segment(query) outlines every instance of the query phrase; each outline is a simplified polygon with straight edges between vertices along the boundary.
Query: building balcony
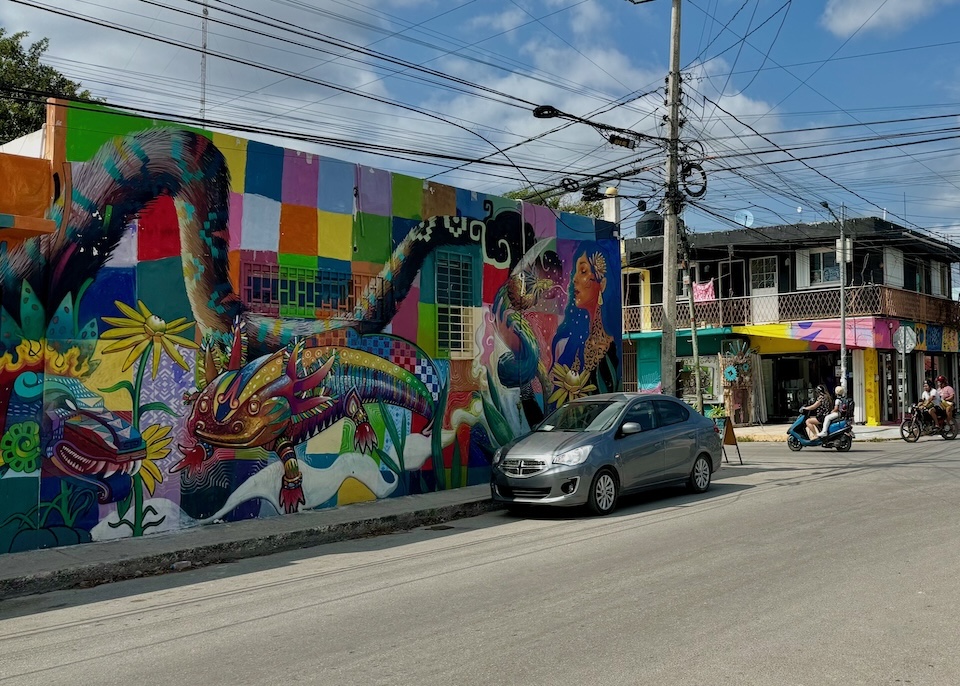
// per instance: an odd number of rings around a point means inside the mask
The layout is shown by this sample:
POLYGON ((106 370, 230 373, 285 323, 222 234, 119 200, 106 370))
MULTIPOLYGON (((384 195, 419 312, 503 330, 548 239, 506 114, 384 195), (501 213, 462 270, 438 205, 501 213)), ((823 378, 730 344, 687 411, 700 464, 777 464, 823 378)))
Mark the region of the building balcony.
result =
MULTIPOLYGON (((840 317, 840 288, 833 288, 699 301, 695 303, 694 320, 698 328, 740 326, 776 323, 835 319, 840 317)), ((933 296, 881 285, 849 286, 845 289, 847 317, 885 317, 937 325, 960 326, 960 303, 947 298, 933 296)), ((623 334, 663 330, 663 304, 623 307, 623 334)), ((690 305, 688 300, 677 300, 676 328, 688 328, 690 320, 690 305)))

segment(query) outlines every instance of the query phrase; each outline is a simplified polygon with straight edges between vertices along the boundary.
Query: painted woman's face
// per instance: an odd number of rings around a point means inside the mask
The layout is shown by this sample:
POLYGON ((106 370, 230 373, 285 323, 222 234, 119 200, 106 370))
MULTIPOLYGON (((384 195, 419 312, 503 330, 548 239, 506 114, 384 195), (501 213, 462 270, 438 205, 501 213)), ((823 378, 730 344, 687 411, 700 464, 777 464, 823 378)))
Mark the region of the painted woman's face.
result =
POLYGON ((581 256, 576 263, 573 279, 574 291, 574 302, 577 307, 585 309, 596 306, 598 301, 601 289, 601 284, 595 279, 586 256, 581 256))

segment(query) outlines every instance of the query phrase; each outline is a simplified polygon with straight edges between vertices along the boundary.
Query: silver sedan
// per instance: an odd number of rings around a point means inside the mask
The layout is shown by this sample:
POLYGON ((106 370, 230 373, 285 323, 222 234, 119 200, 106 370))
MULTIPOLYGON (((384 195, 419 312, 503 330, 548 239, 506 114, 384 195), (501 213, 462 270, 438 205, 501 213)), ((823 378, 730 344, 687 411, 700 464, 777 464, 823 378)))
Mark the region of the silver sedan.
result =
POLYGON ((653 394, 613 393, 578 399, 558 409, 537 426, 533 432, 502 447, 495 453, 491 483, 492 498, 511 506, 587 506, 597 514, 604 515, 613 511, 621 494, 673 484, 686 484, 693 492, 702 493, 710 487, 712 474, 720 467, 722 454, 721 439, 715 424, 675 397, 653 394))

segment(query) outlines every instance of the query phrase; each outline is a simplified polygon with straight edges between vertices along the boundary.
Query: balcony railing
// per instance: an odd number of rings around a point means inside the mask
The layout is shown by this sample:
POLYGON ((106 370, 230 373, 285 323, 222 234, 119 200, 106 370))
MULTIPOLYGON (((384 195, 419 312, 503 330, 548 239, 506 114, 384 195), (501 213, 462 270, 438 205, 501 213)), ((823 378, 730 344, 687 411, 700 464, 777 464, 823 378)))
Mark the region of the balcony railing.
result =
MULTIPOLYGON (((694 320, 699 328, 718 327, 840 318, 840 294, 838 288, 824 289, 699 301, 694 304, 694 320)), ((898 318, 925 323, 952 326, 960 326, 960 303, 952 300, 880 285, 846 287, 846 313, 848 317, 871 316, 898 318)), ((663 305, 624 306, 623 332, 659 331, 663 327, 663 305)), ((676 322, 677 328, 688 328, 690 320, 690 302, 685 300, 677 303, 676 322)))

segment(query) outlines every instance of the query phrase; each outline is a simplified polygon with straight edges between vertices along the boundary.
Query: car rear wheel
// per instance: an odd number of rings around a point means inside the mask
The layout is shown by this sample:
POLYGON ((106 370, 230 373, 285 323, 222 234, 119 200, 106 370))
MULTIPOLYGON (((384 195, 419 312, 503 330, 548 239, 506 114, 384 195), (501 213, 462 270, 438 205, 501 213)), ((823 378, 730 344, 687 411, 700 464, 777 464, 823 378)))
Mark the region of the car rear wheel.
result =
POLYGON ((616 478, 612 471, 606 467, 597 472, 592 482, 588 502, 588 506, 592 512, 601 516, 609 514, 615 509, 619 490, 616 478))
POLYGON ((711 482, 711 466, 708 459, 703 455, 699 455, 695 461, 689 479, 689 488, 695 493, 702 493, 708 490, 711 482))

